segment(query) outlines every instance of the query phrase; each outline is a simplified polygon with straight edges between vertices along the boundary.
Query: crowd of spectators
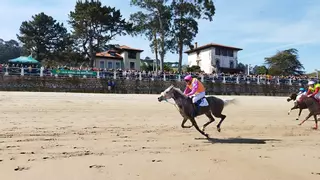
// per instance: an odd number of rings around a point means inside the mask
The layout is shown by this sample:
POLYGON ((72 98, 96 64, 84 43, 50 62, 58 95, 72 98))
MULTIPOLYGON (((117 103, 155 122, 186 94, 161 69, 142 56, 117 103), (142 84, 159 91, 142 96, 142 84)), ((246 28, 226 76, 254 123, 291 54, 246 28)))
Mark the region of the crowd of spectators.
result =
MULTIPOLYGON (((316 80, 315 77, 301 76, 281 76, 259 75, 249 75, 242 73, 237 74, 217 73, 210 74, 202 73, 197 73, 183 72, 181 76, 176 72, 154 72, 150 71, 122 70, 121 69, 115 70, 110 70, 93 68, 81 67, 76 68, 74 67, 58 67, 58 69, 70 70, 77 71, 94 71, 99 72, 99 77, 102 78, 114 79, 116 77, 117 79, 122 78, 130 80, 138 79, 143 80, 162 80, 171 81, 182 80, 187 74, 191 74, 195 77, 199 78, 200 80, 214 82, 237 83, 260 83, 264 84, 267 83, 274 84, 278 83, 283 84, 300 84, 304 85, 311 79, 316 80)), ((40 68, 30 67, 25 66, 25 75, 40 75, 40 68)), ((1 67, 3 73, 8 70, 10 75, 19 75, 22 68, 16 67, 9 67, 9 69, 4 70, 4 66, 1 67)), ((51 70, 56 69, 48 67, 43 69, 44 76, 52 76, 51 70)), ((97 78, 93 76, 90 76, 86 78, 97 78)))

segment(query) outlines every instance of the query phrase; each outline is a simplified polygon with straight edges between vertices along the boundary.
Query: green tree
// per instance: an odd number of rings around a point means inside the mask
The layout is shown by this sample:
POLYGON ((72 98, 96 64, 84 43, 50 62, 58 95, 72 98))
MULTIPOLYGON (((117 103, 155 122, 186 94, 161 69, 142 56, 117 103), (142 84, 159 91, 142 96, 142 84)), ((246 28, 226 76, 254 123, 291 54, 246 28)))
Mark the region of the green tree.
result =
POLYGON ((181 74, 182 63, 182 59, 184 46, 191 47, 192 43, 198 32, 198 20, 202 18, 207 20, 212 21, 215 13, 215 8, 214 4, 212 0, 173 0, 171 4, 173 19, 172 23, 173 23, 172 31, 173 35, 171 41, 173 46, 173 50, 179 54, 179 63, 178 70, 181 74))
POLYGON ((153 71, 153 68, 152 64, 146 63, 142 62, 144 63, 141 63, 141 65, 140 70, 143 71, 147 71, 148 72, 153 71))
POLYGON ((268 68, 266 66, 262 65, 263 66, 256 66, 253 68, 254 74, 262 75, 263 74, 268 74, 268 68))
POLYGON ((242 63, 238 63, 237 68, 243 71, 244 73, 246 70, 246 66, 242 63))
POLYGON ((271 75, 301 75, 305 72, 303 70, 304 68, 302 64, 299 60, 298 54, 298 50, 293 48, 292 49, 288 49, 283 51, 278 51, 274 56, 265 58, 265 63, 268 67, 269 71, 267 72, 271 75))
POLYGON ((166 4, 167 0, 160 0, 156 1, 152 0, 131 0, 131 5, 139 7, 146 12, 139 11, 135 13, 130 16, 130 20, 133 22, 135 31, 138 34, 146 36, 151 42, 150 46, 153 53, 155 53, 156 58, 158 61, 158 52, 160 56, 160 70, 164 70, 164 61, 165 55, 170 48, 170 41, 168 41, 170 36, 171 14, 170 7, 166 4))
POLYGON ((187 72, 201 72, 201 70, 200 66, 190 66, 192 67, 187 67, 186 71, 187 69, 187 72))
POLYGON ((169 65, 171 64, 165 63, 164 65, 164 69, 163 70, 168 72, 172 72, 174 69, 169 65))
POLYGON ((31 21, 25 21, 21 23, 20 30, 20 35, 17 35, 17 37, 23 44, 24 49, 26 50, 28 54, 33 54, 37 60, 50 59, 55 59, 57 54, 65 50, 71 44, 67 42, 69 42, 70 36, 67 31, 67 30, 62 23, 58 23, 53 17, 49 16, 42 12, 33 16, 31 21))
POLYGON ((90 66, 93 67, 93 64, 96 57, 96 53, 104 50, 106 45, 118 35, 125 35, 131 32, 132 24, 126 22, 126 21, 122 16, 120 10, 116 10, 116 9, 109 6, 102 6, 101 2, 96 0, 87 0, 83 1, 77 1, 74 11, 71 11, 69 15, 69 22, 73 29, 72 33, 73 33, 76 43, 80 45, 80 49, 85 53, 88 58, 90 62, 90 66))
POLYGON ((8 60, 13 59, 18 57, 22 54, 23 50, 22 48, 17 41, 13 40, 6 41, 2 39, 0 39, 0 63, 6 63, 8 60))

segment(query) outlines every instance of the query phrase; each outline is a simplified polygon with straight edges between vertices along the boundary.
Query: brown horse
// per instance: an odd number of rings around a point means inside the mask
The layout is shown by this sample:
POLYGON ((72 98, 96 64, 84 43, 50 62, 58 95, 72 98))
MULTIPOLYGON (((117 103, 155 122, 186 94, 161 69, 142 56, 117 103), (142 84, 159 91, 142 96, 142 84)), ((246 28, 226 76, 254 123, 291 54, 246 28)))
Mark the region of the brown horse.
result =
POLYGON ((303 109, 307 109, 307 107, 305 103, 301 103, 300 97, 301 99, 301 93, 299 96, 297 93, 293 93, 287 98, 287 102, 294 101, 294 106, 288 111, 288 115, 290 115, 290 112, 295 109, 299 109, 298 118, 297 116, 296 120, 299 120, 301 113, 303 109))
POLYGON ((317 115, 320 115, 320 105, 318 101, 315 98, 306 96, 307 95, 300 95, 302 96, 298 99, 297 100, 297 104, 301 105, 302 106, 306 106, 308 108, 309 112, 308 116, 298 125, 301 125, 306 121, 312 116, 314 117, 315 123, 315 127, 314 125, 313 129, 318 129, 318 126, 317 115))

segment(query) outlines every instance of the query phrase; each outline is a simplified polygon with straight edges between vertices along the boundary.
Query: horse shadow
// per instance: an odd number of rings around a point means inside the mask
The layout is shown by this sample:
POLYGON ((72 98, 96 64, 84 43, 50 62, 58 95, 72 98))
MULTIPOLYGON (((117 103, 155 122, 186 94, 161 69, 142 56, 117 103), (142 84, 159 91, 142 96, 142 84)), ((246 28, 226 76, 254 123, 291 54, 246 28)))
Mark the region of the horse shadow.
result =
POLYGON ((224 139, 214 138, 194 138, 197 140, 207 140, 207 141, 203 143, 222 144, 266 144, 268 142, 278 142, 282 140, 276 139, 262 139, 244 138, 228 138, 224 139))

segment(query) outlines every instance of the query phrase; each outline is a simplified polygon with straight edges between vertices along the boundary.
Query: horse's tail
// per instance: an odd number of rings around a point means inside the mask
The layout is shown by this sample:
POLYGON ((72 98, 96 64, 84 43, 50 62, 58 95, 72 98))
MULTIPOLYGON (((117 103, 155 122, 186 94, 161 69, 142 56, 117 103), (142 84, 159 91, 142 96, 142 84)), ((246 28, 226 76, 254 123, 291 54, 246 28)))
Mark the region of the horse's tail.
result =
POLYGON ((230 104, 236 104, 237 103, 236 99, 226 99, 228 100, 223 100, 224 102, 225 107, 226 106, 230 104))

